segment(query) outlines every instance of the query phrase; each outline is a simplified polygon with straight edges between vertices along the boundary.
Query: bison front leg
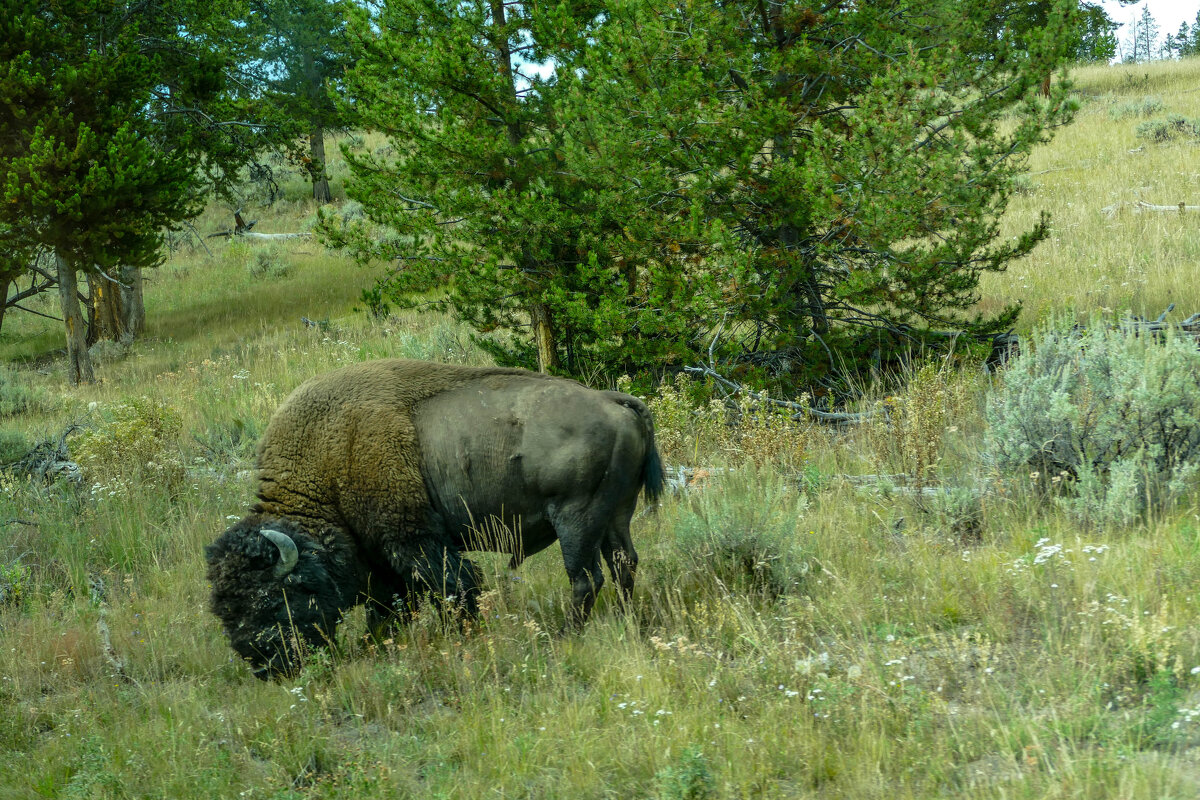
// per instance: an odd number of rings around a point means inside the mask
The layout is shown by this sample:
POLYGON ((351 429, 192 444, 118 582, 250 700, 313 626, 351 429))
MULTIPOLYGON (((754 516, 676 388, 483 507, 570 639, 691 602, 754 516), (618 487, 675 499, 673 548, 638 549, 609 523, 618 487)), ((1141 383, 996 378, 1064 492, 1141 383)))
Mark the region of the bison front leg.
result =
POLYGON ((451 545, 430 544, 423 548, 412 558, 410 568, 415 583, 426 590, 459 606, 469 617, 477 614, 481 580, 478 569, 474 563, 463 557, 458 548, 451 545))
POLYGON ((388 574, 385 578, 377 572, 369 577, 368 589, 365 594, 365 604, 368 633, 378 644, 393 634, 398 625, 408 622, 411 618, 418 597, 412 590, 411 586, 394 574, 388 574))

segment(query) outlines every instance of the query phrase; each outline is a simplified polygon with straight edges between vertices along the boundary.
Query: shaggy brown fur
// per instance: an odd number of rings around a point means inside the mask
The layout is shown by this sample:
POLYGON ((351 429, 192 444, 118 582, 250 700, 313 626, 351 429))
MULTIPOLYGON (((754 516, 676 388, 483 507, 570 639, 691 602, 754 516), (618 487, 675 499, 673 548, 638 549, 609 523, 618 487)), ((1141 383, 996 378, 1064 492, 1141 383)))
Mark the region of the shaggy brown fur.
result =
POLYGON ((663 483, 649 412, 637 398, 614 392, 595 392, 575 382, 518 370, 462 367, 403 360, 381 360, 349 366, 310 380, 295 391, 275 413, 259 445, 258 502, 249 516, 228 530, 208 551, 214 608, 237 651, 269 672, 293 669, 295 648, 283 628, 312 643, 317 628, 330 637, 337 617, 355 602, 367 601, 374 627, 398 597, 401 608, 424 590, 452 596, 473 612, 479 579, 472 564, 461 557, 461 549, 498 549, 512 553, 514 563, 558 540, 574 590, 575 622, 583 623, 603 578, 598 565, 602 555, 626 596, 631 593, 636 555, 627 529, 641 488, 654 497, 663 483), (263 529, 282 531, 299 547, 294 571, 280 579, 271 571, 284 557, 262 534, 263 529), (477 525, 491 517, 522 533, 519 541, 480 543, 477 525))

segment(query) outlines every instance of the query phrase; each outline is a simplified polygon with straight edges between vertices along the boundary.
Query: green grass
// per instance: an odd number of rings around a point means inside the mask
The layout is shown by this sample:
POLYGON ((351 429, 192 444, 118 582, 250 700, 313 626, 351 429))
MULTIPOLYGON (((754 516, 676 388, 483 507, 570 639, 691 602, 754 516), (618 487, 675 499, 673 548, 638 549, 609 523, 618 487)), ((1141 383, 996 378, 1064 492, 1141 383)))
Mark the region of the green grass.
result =
MULTIPOLYGON (((54 323, 11 313, 0 337, 0 421, 8 450, 58 435, 73 421, 90 428, 68 440, 83 453, 103 441, 115 457, 91 459, 80 487, 0 481, 0 798, 474 798, 478 797, 583 798, 1191 798, 1200 784, 1200 512, 1195 497, 1126 528, 1085 529, 1019 479, 988 494, 922 500, 892 478, 847 480, 843 475, 911 475, 917 484, 971 487, 985 476, 980 455, 989 380, 973 372, 920 371, 905 394, 880 399, 894 419, 842 432, 760 418, 749 435, 685 404, 686 387, 655 400, 667 461, 722 467, 633 524, 641 562, 633 607, 625 612, 606 588, 584 634, 558 639, 569 591, 556 550, 537 555, 512 574, 500 556, 480 555, 486 587, 481 618, 462 631, 425 612, 381 646, 365 644, 361 610, 344 625, 337 655, 317 657, 297 680, 264 685, 235 660, 207 606, 202 549, 251 502, 253 446, 282 397, 307 377, 344 363, 392 355, 480 364, 467 330, 443 316, 407 314, 372 323, 352 310, 370 274, 304 240, 272 251, 282 270, 256 270, 257 252, 215 238, 204 248, 183 246, 147 281, 148 330, 127 356, 102 364, 96 386, 65 388, 54 323)), ((1033 188, 1015 198, 1007 225, 1020 226, 1044 207, 1055 213, 1055 240, 988 286, 989 302, 1024 301, 1025 325, 1062 308, 1156 311, 1173 299, 1184 314, 1200 310, 1189 253, 1200 248, 1190 220, 1168 215, 1101 214, 1098 206, 1140 198, 1167 203, 1189 198, 1195 178, 1178 164, 1187 145, 1150 146, 1134 136, 1138 118, 1114 119, 1108 107, 1154 95, 1172 112, 1198 118, 1200 61, 1080 72, 1083 114, 1033 158, 1033 188)), ((313 212, 291 184, 273 211, 250 210, 261 230, 296 231, 313 212)), ((214 207, 196 224, 202 234, 228 226, 229 209, 214 207)))

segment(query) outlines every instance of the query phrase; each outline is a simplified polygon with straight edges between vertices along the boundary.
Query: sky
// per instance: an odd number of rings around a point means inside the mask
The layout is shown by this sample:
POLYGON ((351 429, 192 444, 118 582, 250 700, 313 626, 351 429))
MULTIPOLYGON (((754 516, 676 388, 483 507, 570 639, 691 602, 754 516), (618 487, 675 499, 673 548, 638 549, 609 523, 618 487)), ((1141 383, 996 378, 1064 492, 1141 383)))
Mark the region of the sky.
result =
MULTIPOLYGON (((1186 21, 1191 28, 1200 9, 1200 0, 1144 0, 1140 3, 1123 7, 1114 0, 1104 0, 1103 5, 1110 18, 1124 26, 1143 14, 1143 8, 1148 8, 1159 28, 1160 39, 1169 33, 1173 34, 1179 29, 1180 23, 1186 21)), ((1117 34, 1119 42, 1124 43, 1129 32, 1123 27, 1117 34)))

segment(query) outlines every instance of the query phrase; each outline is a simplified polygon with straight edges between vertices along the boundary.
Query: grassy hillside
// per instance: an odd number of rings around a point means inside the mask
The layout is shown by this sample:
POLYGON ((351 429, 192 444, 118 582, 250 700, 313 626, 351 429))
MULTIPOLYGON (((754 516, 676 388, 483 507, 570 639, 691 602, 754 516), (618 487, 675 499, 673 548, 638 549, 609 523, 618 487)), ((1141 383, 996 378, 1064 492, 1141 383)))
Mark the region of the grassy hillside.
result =
POLYGON ((1029 165, 1030 174, 1011 204, 1007 222, 1013 232, 1029 228, 1043 209, 1053 213, 1053 235, 1029 258, 985 282, 982 292, 990 304, 1020 302, 1027 308, 1022 321, 1027 326, 1050 311, 1066 308, 1087 312, 1106 309, 1156 315, 1173 302, 1189 314, 1200 309, 1200 289, 1195 280, 1195 267, 1200 259, 1200 227, 1195 213, 1133 213, 1131 205, 1139 201, 1158 205, 1197 204, 1200 200, 1200 173, 1195 164, 1200 138, 1190 134, 1161 143, 1138 135, 1138 127, 1178 115, 1190 121, 1200 119, 1199 64, 1191 60, 1116 67, 1097 66, 1080 69, 1072 75, 1083 104, 1075 123, 1057 132, 1053 143, 1034 152, 1029 165), (1104 214, 1103 208, 1120 205, 1115 215, 1104 214))
MULTIPOLYGON (((82 484, 44 486, 4 477, 0 495, 0 798, 476 798, 919 798, 937 796, 1029 798, 1191 798, 1200 792, 1200 511, 1195 498, 1129 525, 1084 525, 1019 480, 981 497, 965 491, 921 496, 890 480, 842 477, 913 474, 918 484, 979 485, 984 400, 996 388, 980 374, 926 370, 903 396, 886 399, 896 421, 840 432, 759 415, 748 430, 730 431, 716 410, 695 410, 669 386, 654 405, 667 462, 733 467, 635 520, 634 538, 642 557, 633 609, 624 613, 607 587, 584 635, 558 639, 569 589, 555 548, 509 572, 503 559, 484 554, 485 612, 462 631, 426 612, 382 646, 363 643, 361 611, 342 628, 341 655, 317 657, 294 682, 262 684, 235 660, 206 604, 203 549, 250 502, 253 445, 280 399, 309 375, 349 362, 394 354, 461 363, 481 362, 464 329, 443 317, 404 315, 373 323, 350 309, 371 275, 308 241, 268 249, 208 239, 210 251, 186 241, 148 282, 148 334, 127 353, 101 352, 98 385, 65 389, 54 323, 12 313, 0 338, 0 448, 17 454, 76 423, 85 428, 67 440, 85 472, 82 484)), ((1200 60, 1079 72, 1080 120, 1037 153, 1007 222, 1017 231, 1045 207, 1055 215, 1055 240, 987 286, 988 302, 1023 301, 1026 327, 1056 309, 1200 312, 1192 258, 1200 244, 1193 215, 1100 213, 1117 202, 1196 203, 1195 141, 1154 142, 1136 136, 1139 123, 1172 113, 1200 119, 1200 60)), ((275 207, 254 211, 260 230, 297 231, 313 213, 295 180, 275 207)), ((229 208, 212 208, 197 224, 202 234, 228 226, 229 208)))

